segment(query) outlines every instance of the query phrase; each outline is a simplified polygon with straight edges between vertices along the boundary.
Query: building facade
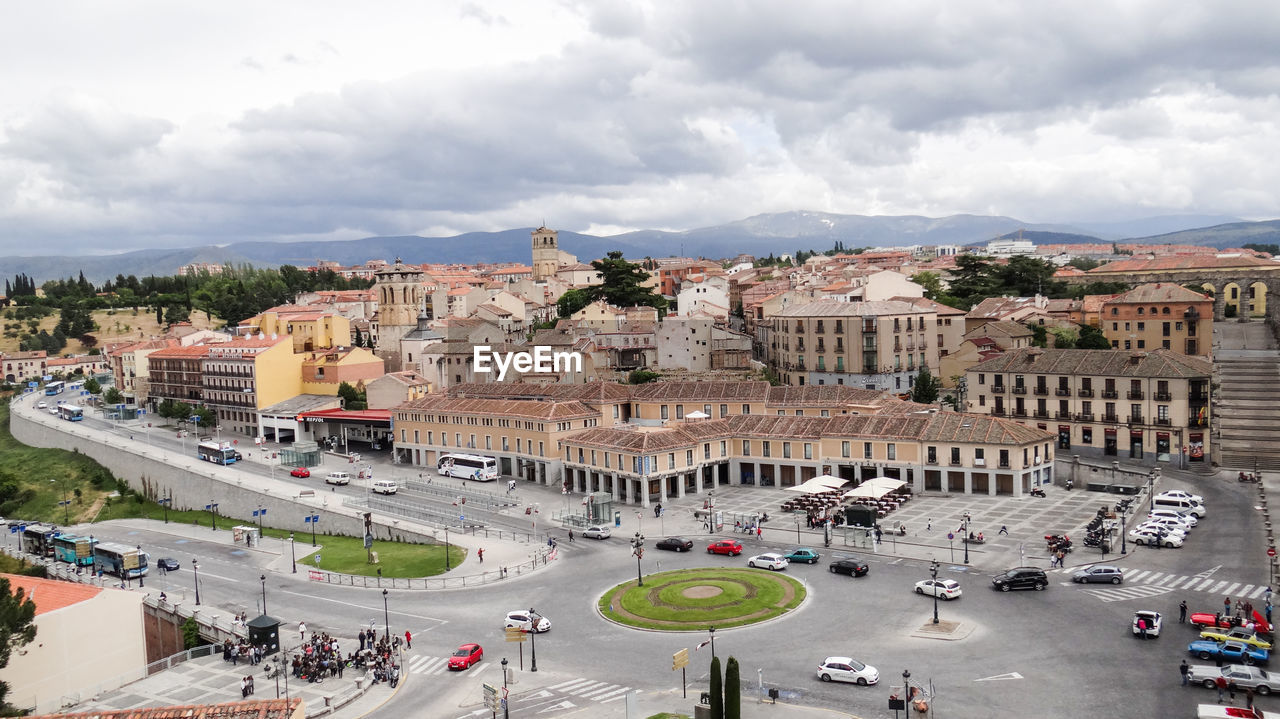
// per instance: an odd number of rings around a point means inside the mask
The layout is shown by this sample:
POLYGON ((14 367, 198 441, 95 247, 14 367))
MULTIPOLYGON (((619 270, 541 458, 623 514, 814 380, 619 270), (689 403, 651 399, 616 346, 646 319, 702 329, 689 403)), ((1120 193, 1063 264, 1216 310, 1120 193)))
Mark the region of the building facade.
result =
POLYGON ((1101 318, 1102 330, 1114 349, 1141 351, 1163 349, 1191 356, 1210 357, 1212 350, 1213 298, 1172 283, 1154 283, 1142 285, 1103 302, 1101 318))

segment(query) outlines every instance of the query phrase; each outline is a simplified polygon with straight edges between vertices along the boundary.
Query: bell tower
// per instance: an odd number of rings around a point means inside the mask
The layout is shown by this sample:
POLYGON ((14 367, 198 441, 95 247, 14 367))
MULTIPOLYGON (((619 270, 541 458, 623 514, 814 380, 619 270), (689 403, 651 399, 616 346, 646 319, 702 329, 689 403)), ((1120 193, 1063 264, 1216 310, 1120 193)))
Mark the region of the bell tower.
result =
POLYGON ((537 282, 554 276, 559 267, 558 231, 540 227, 531 233, 532 237, 532 279, 537 282))

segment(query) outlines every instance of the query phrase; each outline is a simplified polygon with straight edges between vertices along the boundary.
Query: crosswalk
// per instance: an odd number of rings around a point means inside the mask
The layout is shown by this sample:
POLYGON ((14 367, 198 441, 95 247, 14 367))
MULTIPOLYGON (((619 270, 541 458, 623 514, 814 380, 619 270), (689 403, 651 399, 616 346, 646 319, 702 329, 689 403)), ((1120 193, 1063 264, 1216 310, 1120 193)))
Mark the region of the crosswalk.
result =
POLYGON ((436 657, 420 655, 415 655, 410 658, 408 662, 408 671, 413 674, 432 675, 436 675, 443 674, 448 672, 448 657, 436 657))
POLYGON ((547 687, 548 691, 598 702, 603 704, 622 699, 633 689, 630 687, 582 678, 578 678, 547 687))
MULTIPOLYGON (((1252 584, 1214 578, 1211 571, 1193 575, 1185 575, 1149 570, 1125 571, 1124 585, 1099 587, 1092 585, 1084 585, 1083 592, 1108 602, 1147 598, 1175 591, 1182 592, 1203 592, 1208 594, 1244 600, 1260 600, 1265 596, 1267 588, 1266 584, 1252 584)), ((1078 569, 1068 568, 1052 570, 1057 574, 1070 576, 1078 569)))

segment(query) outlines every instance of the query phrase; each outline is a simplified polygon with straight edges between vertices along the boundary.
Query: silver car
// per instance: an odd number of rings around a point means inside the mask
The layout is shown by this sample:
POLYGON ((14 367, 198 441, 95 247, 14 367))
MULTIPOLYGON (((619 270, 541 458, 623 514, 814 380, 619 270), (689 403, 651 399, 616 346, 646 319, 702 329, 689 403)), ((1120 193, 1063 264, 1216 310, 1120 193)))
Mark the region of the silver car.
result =
POLYGON ((1213 690, 1216 686, 1216 679, 1222 676, 1229 684, 1233 682, 1241 690, 1253 688, 1260 696, 1280 691, 1280 679, 1255 666, 1238 665, 1232 664, 1220 668, 1215 666, 1203 665, 1193 665, 1189 666, 1188 681, 1213 690))
POLYGON ((1119 585, 1123 580, 1123 572, 1119 567, 1108 565, 1094 565, 1078 571, 1073 574, 1072 581, 1078 583, 1092 583, 1099 582, 1119 585))
POLYGON ((596 526, 592 526, 582 531, 581 537, 602 540, 611 536, 611 531, 607 526, 600 525, 596 526))

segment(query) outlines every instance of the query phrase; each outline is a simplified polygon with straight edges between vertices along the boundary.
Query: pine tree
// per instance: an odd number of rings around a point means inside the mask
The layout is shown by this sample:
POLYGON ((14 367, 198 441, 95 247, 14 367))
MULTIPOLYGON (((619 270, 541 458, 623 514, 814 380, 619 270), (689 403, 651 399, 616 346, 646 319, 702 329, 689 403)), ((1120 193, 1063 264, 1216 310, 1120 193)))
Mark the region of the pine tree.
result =
POLYGON ((710 685, 710 715, 711 719, 724 719, 724 701, 721 677, 721 667, 719 657, 713 657, 711 662, 710 685))
POLYGON ((730 656, 727 662, 724 684, 724 719, 741 719, 741 692, 739 663, 734 656, 730 656))

